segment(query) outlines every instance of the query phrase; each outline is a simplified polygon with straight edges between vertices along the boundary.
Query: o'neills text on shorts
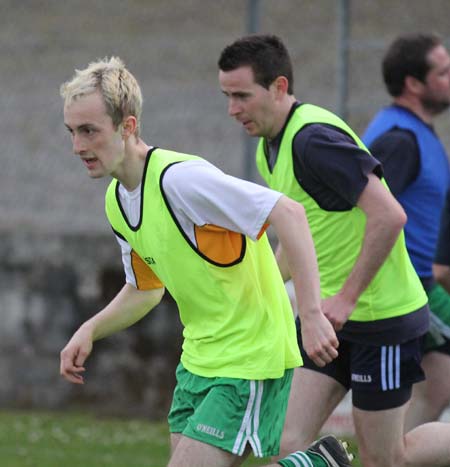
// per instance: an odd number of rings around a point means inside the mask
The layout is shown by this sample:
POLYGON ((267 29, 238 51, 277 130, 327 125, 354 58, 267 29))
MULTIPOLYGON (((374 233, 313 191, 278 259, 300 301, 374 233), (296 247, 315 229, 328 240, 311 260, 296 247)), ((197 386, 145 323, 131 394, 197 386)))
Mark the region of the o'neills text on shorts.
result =
POLYGON ((217 438, 222 439, 224 438, 224 431, 222 431, 218 429, 217 428, 202 424, 198 424, 196 428, 198 432, 199 431, 208 434, 217 438))

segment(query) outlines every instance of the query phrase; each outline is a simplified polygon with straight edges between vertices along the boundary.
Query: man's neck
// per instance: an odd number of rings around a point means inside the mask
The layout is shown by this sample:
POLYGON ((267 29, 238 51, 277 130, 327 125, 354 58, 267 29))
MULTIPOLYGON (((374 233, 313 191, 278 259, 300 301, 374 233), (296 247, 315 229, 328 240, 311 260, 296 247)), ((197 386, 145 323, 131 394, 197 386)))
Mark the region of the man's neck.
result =
POLYGON ((394 104, 403 107, 407 109, 419 117, 423 121, 428 125, 432 125, 434 116, 427 111, 423 106, 419 100, 401 96, 394 99, 394 104))
POLYGON ((141 183, 147 156, 148 152, 151 147, 147 145, 143 140, 139 139, 136 141, 127 141, 125 145, 125 154, 124 161, 121 168, 120 173, 114 174, 114 177, 117 178, 127 191, 134 191, 139 185, 141 183))
POLYGON ((277 137, 285 125, 289 115, 291 111, 292 105, 297 101, 293 95, 286 95, 286 97, 280 105, 276 112, 275 125, 273 126, 273 130, 271 134, 267 135, 267 139, 272 140, 277 137))

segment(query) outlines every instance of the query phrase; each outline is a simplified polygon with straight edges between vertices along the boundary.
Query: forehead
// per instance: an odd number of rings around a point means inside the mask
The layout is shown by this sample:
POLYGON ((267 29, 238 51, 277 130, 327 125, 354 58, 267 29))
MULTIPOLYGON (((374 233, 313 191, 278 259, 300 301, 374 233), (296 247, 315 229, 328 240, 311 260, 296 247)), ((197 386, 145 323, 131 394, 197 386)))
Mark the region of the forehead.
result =
POLYGON ((90 123, 91 124, 96 124, 101 125, 107 123, 109 119, 112 123, 111 117, 107 113, 106 106, 102 97, 99 92, 97 92, 90 94, 76 98, 76 99, 66 103, 64 107, 64 120, 67 126, 73 128, 90 123))
POLYGON ((233 91, 252 87, 253 86, 259 86, 255 83, 253 69, 249 66, 243 66, 230 71, 219 70, 219 80, 221 85, 224 90, 233 91))
POLYGON ((448 52, 443 45, 438 45, 429 52, 428 57, 429 62, 432 68, 441 68, 450 66, 450 57, 448 52))

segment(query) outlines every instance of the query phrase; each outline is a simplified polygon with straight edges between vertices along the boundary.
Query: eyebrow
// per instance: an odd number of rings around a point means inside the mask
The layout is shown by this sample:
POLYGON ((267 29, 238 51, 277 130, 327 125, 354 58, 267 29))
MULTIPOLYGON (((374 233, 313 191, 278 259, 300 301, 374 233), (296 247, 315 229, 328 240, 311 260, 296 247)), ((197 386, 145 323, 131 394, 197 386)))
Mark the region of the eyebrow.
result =
POLYGON ((229 92, 222 90, 222 92, 225 96, 229 97, 230 96, 247 96, 252 95, 252 93, 248 91, 239 91, 229 92))
MULTIPOLYGON (((76 127, 75 129, 80 130, 82 130, 88 128, 95 128, 95 125, 90 123, 85 123, 76 127)), ((66 123, 65 124, 66 128, 71 131, 75 130, 66 123)))

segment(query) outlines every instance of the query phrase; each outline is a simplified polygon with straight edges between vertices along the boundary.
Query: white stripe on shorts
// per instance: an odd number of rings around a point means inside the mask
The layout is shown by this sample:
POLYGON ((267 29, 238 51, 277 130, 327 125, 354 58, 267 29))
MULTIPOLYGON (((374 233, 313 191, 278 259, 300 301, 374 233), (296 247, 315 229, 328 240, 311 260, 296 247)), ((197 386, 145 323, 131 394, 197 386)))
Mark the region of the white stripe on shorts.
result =
POLYGON ((249 423, 247 430, 247 434, 254 453, 258 457, 262 457, 262 449, 261 444, 258 433, 259 427, 261 402, 263 393, 263 381, 257 381, 257 391, 256 400, 253 417, 253 424, 249 423), (252 424, 253 426, 253 433, 252 430, 252 424))
POLYGON ((263 391, 264 382, 250 380, 250 394, 248 402, 241 426, 235 441, 232 451, 236 455, 243 456, 247 442, 249 442, 253 450, 254 456, 262 457, 262 448, 258 434, 260 409, 263 391))
POLYGON ((383 391, 391 390, 400 388, 400 344, 395 346, 382 346, 381 351, 381 383, 383 391))

